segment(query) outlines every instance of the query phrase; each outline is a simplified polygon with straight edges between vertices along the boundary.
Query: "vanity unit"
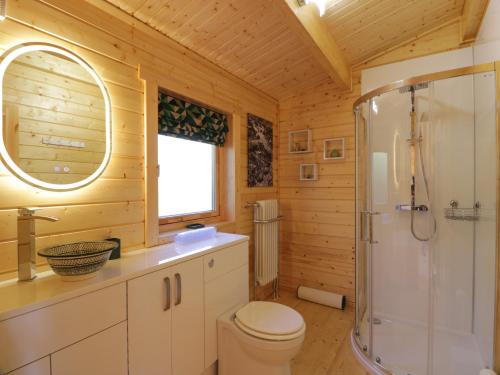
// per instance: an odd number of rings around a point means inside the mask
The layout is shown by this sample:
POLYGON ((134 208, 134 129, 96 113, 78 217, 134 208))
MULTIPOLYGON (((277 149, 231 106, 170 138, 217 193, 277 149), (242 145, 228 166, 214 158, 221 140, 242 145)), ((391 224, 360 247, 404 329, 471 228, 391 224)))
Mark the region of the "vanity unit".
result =
POLYGON ((5 281, 0 284, 0 374, 35 375, 123 375, 158 374, 193 375, 214 373, 217 356, 217 317, 232 307, 248 302, 248 238, 244 236, 220 233, 215 238, 186 245, 171 244, 134 252, 107 264, 94 279, 77 282, 65 282, 48 270, 32 282, 5 281))

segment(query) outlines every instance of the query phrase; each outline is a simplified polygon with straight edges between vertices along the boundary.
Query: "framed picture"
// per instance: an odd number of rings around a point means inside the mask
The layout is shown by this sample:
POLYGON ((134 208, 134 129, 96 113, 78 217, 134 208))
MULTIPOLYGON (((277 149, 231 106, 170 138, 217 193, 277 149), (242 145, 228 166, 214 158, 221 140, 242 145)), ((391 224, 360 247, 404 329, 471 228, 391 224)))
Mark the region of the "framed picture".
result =
POLYGON ((251 114, 247 114, 248 158, 248 187, 273 187, 273 124, 266 120, 251 114))
POLYGON ((306 129, 305 130, 293 131, 288 132, 289 139, 289 153, 307 153, 312 151, 311 129, 306 129))
POLYGON ((336 138, 334 139, 326 139, 324 142, 324 160, 337 160, 345 158, 345 138, 336 138))
POLYGON ((300 164, 300 180, 303 181, 313 181, 318 180, 318 165, 316 164, 300 164))

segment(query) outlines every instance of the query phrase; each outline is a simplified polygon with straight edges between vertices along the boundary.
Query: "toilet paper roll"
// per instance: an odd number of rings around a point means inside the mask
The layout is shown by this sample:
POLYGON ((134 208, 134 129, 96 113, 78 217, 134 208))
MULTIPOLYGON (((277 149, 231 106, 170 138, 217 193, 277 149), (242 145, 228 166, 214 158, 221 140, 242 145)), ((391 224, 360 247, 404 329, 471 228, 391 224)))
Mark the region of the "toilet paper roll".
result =
POLYGON ((490 369, 484 369, 480 371, 479 375, 497 375, 497 373, 490 369))
POLYGON ((346 296, 333 293, 311 288, 299 286, 297 292, 298 298, 340 309, 344 309, 346 305, 346 296))

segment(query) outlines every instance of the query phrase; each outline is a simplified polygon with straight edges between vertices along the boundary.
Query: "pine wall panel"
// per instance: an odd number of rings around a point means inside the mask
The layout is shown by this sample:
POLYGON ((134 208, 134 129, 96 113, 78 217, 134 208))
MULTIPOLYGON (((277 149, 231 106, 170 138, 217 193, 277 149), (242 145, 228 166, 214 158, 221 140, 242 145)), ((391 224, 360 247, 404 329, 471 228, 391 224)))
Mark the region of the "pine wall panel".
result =
POLYGON ((327 84, 317 88, 313 91, 292 97, 280 103, 280 197, 282 213, 285 217, 281 229, 282 252, 281 259, 281 286, 286 289, 294 290, 300 285, 326 290, 346 295, 351 302, 354 297, 354 232, 355 140, 352 105, 359 95, 359 83, 352 92, 339 92, 333 87, 327 84), (303 154, 288 154, 288 132, 307 128, 311 130, 312 140, 312 152, 303 154), (323 160, 323 141, 330 138, 345 138, 345 160, 323 160), (303 163, 318 163, 319 180, 315 181, 299 181, 299 166, 303 163))
POLYGON ((8 18, 0 24, 0 52, 20 43, 37 41, 55 44, 75 52, 96 69, 110 92, 113 110, 113 152, 109 166, 98 180, 83 189, 70 192, 45 192, 18 181, 0 164, 0 273, 9 273, 17 268, 16 216, 18 207, 37 206, 42 208, 40 214, 58 216, 61 220, 56 223, 38 223, 37 248, 80 240, 121 237, 124 251, 143 247, 145 242, 144 135, 144 88, 138 72, 142 65, 159 72, 171 82, 171 87, 196 96, 202 95, 215 103, 231 108, 233 119, 232 133, 240 141, 234 143, 236 184, 235 215, 222 229, 252 235, 251 212, 243 207, 245 202, 265 198, 277 198, 278 186, 278 102, 173 41, 126 15, 113 16, 96 7, 111 6, 103 2, 65 1, 11 0, 7 12, 8 18), (275 136, 275 187, 266 189, 251 189, 246 187, 246 112, 251 112, 272 121, 276 125, 275 136))

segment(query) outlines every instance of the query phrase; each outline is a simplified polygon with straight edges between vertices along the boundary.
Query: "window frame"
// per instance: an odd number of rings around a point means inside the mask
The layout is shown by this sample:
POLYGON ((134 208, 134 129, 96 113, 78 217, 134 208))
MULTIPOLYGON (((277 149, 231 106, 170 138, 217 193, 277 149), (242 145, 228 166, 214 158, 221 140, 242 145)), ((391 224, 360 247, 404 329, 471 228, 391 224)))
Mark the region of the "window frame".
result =
POLYGON ((160 233, 171 231, 191 223, 209 223, 221 221, 223 218, 221 191, 224 169, 224 151, 222 147, 215 146, 215 159, 214 161, 215 165, 214 172, 215 170, 214 183, 214 210, 169 216, 159 216, 159 221, 160 233))
POLYGON ((216 97, 210 92, 202 92, 188 87, 176 85, 172 86, 172 79, 161 72, 142 65, 139 68, 139 77, 144 85, 144 202, 145 206, 144 215, 144 247, 149 248, 173 241, 172 234, 185 229, 186 222, 159 225, 158 194, 158 91, 163 90, 193 100, 198 103, 202 103, 214 109, 227 115, 229 129, 224 146, 219 148, 219 198, 220 216, 196 221, 208 225, 235 224, 238 201, 237 185, 240 178, 239 152, 240 136, 239 130, 234 134, 235 130, 239 129, 239 122, 242 117, 241 108, 216 97))

